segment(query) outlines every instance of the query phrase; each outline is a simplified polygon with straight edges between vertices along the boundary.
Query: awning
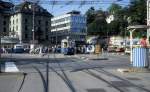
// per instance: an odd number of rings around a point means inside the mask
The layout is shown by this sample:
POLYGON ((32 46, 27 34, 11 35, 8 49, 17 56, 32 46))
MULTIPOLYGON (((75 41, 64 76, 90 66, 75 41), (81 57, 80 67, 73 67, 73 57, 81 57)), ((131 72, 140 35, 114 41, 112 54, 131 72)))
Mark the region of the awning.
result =
POLYGON ((1 44, 12 44, 19 43, 19 39, 18 38, 10 37, 2 37, 1 40, 1 44))

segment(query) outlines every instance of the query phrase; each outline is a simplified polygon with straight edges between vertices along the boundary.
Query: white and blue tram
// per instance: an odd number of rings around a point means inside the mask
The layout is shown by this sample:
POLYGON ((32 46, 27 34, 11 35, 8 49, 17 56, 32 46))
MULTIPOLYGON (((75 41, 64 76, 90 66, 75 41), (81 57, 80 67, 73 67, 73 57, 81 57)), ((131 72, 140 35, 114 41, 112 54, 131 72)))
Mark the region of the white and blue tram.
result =
POLYGON ((65 55, 74 55, 75 53, 75 41, 70 39, 63 39, 61 42, 61 52, 65 55))

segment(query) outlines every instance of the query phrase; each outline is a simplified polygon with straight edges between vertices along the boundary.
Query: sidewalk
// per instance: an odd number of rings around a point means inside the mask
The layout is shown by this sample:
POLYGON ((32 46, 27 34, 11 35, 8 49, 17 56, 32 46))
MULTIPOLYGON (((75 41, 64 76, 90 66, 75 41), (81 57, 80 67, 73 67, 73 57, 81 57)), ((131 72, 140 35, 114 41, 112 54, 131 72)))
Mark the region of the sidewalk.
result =
MULTIPOLYGON (((144 67, 142 71, 138 71, 124 72, 119 72, 118 69, 121 68, 121 69, 130 68, 132 69, 133 67, 129 65, 127 66, 123 64, 122 65, 122 66, 111 68, 113 67, 103 67, 102 69, 105 71, 110 72, 107 74, 111 77, 111 75, 111 74, 119 77, 124 80, 123 82, 122 80, 118 81, 118 79, 116 76, 116 80, 111 80, 111 78, 110 79, 110 82, 114 83, 114 85, 116 85, 120 87, 122 86, 123 87, 127 87, 125 86, 129 87, 130 91, 129 90, 126 92, 150 92, 150 70, 149 70, 145 68, 144 67), (135 87, 132 85, 131 87, 130 84, 127 84, 129 83, 124 81, 126 81, 130 81, 128 82, 135 84, 133 85, 138 85, 135 87), (148 91, 140 91, 140 87, 147 90, 148 91)), ((89 58, 97 58, 97 56, 95 55, 77 55, 78 58, 82 59, 83 62, 87 62, 93 64, 90 61, 92 60, 89 58), (88 60, 85 60, 86 59, 88 60)), ((113 63, 116 64, 116 62, 119 62, 119 61, 122 62, 122 61, 118 59, 119 60, 112 60, 111 63, 108 63, 111 61, 109 60, 107 61, 107 60, 103 62, 106 62, 109 64, 113 64, 113 63)), ((111 58, 111 56, 114 57, 116 56, 114 55, 110 55, 109 58, 111 58)), ((107 77, 106 76, 106 80, 109 80, 107 77)), ((99 60, 94 61, 97 62, 101 60, 99 60)), ((101 62, 100 67, 101 66, 103 66, 101 62)), ((103 75, 104 74, 99 75, 102 77, 103 75)), ((130 57, 128 56, 124 55, 127 57, 130 57)), ((103 61, 102 59, 101 61, 102 63, 103 61)), ((121 57, 124 58, 124 56, 121 57)), ((118 65, 120 64, 117 63, 118 65)), ((105 76, 104 77, 105 79, 105 76)))
POLYGON ((131 72, 123 73, 119 72, 115 69, 104 69, 107 71, 122 78, 129 81, 134 84, 138 85, 140 87, 150 90, 150 71, 148 72, 131 72))
POLYGON ((23 74, 19 73, 0 73, 0 92, 18 92, 21 86, 24 76, 23 74))

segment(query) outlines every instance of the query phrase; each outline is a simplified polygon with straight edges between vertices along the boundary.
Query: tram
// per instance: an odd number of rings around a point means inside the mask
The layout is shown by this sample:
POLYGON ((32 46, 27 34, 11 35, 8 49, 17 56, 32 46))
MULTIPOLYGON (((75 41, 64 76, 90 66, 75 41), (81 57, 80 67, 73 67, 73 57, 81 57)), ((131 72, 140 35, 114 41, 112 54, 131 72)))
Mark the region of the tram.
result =
POLYGON ((16 53, 29 53, 30 47, 30 45, 28 44, 15 44, 14 47, 13 52, 16 53))
POLYGON ((70 39, 63 39, 61 42, 61 52, 65 55, 74 55, 75 53, 75 41, 70 39))

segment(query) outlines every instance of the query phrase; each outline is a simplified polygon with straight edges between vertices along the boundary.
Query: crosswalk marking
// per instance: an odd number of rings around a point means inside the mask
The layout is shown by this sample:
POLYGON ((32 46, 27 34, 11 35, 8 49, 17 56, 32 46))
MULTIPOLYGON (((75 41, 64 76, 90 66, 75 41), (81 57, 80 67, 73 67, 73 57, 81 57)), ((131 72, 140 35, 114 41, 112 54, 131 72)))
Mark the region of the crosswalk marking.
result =
POLYGON ((6 62, 5 65, 5 72, 19 72, 19 69, 17 67, 14 63, 15 62, 6 62))

